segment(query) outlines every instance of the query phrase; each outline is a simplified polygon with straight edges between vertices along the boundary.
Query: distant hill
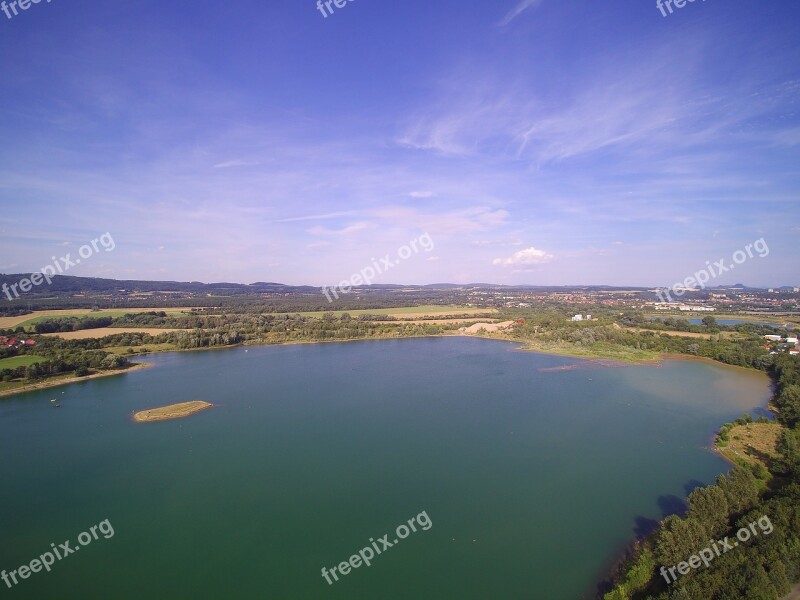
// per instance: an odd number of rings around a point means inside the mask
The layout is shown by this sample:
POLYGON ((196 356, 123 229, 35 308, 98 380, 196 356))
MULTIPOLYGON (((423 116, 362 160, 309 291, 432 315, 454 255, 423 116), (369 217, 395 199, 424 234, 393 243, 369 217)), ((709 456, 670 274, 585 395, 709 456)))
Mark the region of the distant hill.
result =
MULTIPOLYGON (((57 294, 95 293, 100 294, 141 293, 152 293, 159 292, 222 295, 226 296, 265 293, 317 293, 321 288, 317 286, 295 286, 274 282, 258 282, 247 284, 224 282, 196 282, 133 280, 121 280, 101 278, 58 275, 52 278, 52 284, 36 286, 24 296, 28 297, 39 297, 57 294)), ((437 283, 424 285, 378 284, 353 289, 367 289, 374 292, 404 289, 427 290, 491 289, 500 290, 526 290, 543 292, 606 291, 612 292, 625 290, 646 291, 653 288, 642 286, 575 285, 554 286, 550 285, 509 285, 486 283, 455 284, 451 283, 437 283)), ((30 272, 20 274, 0 274, 0 286, 5 283, 9 286, 17 283, 22 279, 30 277, 30 272)), ((707 290, 743 289, 752 290, 764 289, 751 287, 741 284, 725 286, 708 287, 707 290)), ((791 285, 773 288, 779 290, 792 290, 791 285)))
MULTIPOLYGON (((223 282, 214 283, 163 281, 121 280, 57 275, 53 277, 50 285, 45 284, 35 287, 25 296, 48 295, 55 293, 78 293, 83 292, 106 293, 133 292, 171 292, 221 294, 226 295, 271 292, 291 292, 316 291, 320 288, 309 286, 288 286, 283 284, 262 282, 251 284, 243 284, 223 282)), ((0 274, 0 286, 5 283, 9 286, 18 283, 21 279, 30 277, 30 273, 24 274, 0 274)))

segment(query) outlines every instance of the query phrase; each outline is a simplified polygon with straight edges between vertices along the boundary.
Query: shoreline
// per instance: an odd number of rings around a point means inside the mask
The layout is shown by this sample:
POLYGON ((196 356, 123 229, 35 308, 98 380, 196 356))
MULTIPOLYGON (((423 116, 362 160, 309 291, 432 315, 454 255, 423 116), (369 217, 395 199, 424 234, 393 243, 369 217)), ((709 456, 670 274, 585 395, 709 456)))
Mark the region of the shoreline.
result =
POLYGON ((122 370, 106 371, 82 377, 73 376, 61 379, 54 379, 25 385, 19 388, 0 391, 0 398, 8 397, 61 386, 88 380, 125 374, 154 366, 149 363, 132 363, 130 367, 122 370))
MULTIPOLYGON (((770 377, 765 373, 756 369, 726 364, 707 357, 670 353, 658 353, 651 359, 625 360, 611 357, 591 356, 566 350, 537 348, 527 345, 525 341, 513 338, 477 335, 460 332, 447 332, 442 334, 372 338, 350 338, 326 340, 297 340, 274 343, 268 342, 248 341, 234 345, 179 349, 169 349, 129 354, 125 358, 138 357, 160 354, 227 350, 238 348, 340 343, 435 338, 463 337, 514 343, 519 346, 514 350, 560 357, 565 357, 577 359, 598 367, 611 368, 619 368, 631 366, 660 366, 665 360, 680 360, 701 362, 706 364, 743 371, 757 376, 770 377)), ((0 398, 3 398, 98 378, 125 374, 154 366, 151 362, 132 363, 128 369, 97 373, 81 377, 72 377, 29 384, 15 389, 0 391, 0 398)))

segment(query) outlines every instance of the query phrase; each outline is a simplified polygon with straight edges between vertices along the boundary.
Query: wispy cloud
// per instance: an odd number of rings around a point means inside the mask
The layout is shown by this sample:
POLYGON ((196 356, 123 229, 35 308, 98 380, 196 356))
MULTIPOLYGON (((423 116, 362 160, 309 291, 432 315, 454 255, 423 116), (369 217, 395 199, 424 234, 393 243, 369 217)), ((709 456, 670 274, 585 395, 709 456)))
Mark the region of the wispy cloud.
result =
POLYGON ((298 222, 316 220, 324 220, 333 219, 345 216, 350 216, 356 213, 352 211, 340 211, 342 212, 337 212, 313 215, 283 218, 270 221, 272 223, 281 223, 298 222))
POLYGON ((541 3, 542 0, 523 0, 514 8, 500 21, 499 25, 503 26, 507 25, 523 12, 530 8, 534 7, 541 3))
POLYGON ((244 160, 235 159, 215 164, 214 167, 216 169, 223 169, 237 167, 257 166, 259 164, 255 162, 244 161, 244 160))
POLYGON ((319 236, 348 236, 374 227, 374 224, 362 221, 348 225, 340 229, 334 229, 318 226, 313 227, 307 231, 309 234, 319 236))

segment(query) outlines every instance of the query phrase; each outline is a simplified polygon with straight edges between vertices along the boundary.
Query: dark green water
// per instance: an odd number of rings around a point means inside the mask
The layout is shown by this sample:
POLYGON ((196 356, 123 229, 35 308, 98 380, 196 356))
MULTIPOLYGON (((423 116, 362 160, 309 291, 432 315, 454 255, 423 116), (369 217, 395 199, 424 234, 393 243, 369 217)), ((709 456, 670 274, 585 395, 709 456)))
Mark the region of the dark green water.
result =
POLYGON ((512 344, 465 337, 240 349, 152 356, 156 368, 0 400, 0 569, 14 570, 58 544, 109 518, 116 535, 96 541, 10 590, 0 582, 0 597, 40 600, 69 598, 131 600, 259 598, 285 600, 531 599, 574 600, 587 596, 642 520, 658 518, 694 485, 710 482, 728 466, 704 447, 720 423, 764 406, 769 392, 766 378, 700 362, 668 361, 661 367, 598 368, 579 360, 517 351, 512 344), (337 565, 378 538, 425 510, 434 526, 414 534, 331 586, 322 578, 320 569, 337 565), (220 406, 185 420, 137 425, 128 418, 132 411, 192 399, 208 400, 220 406), (575 364, 584 368, 560 371, 538 370, 575 364), (63 408, 49 407, 56 396, 63 408))

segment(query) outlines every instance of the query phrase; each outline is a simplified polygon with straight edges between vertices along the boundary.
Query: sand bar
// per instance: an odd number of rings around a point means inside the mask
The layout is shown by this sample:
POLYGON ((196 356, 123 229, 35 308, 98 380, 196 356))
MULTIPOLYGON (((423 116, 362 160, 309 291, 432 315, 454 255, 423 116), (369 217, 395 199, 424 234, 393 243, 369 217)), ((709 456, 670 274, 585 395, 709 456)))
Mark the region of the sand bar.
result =
POLYGON ((213 407, 213 404, 202 401, 190 401, 157 408, 140 411, 133 414, 133 420, 140 423, 145 422, 161 421, 184 418, 209 408, 213 407))

